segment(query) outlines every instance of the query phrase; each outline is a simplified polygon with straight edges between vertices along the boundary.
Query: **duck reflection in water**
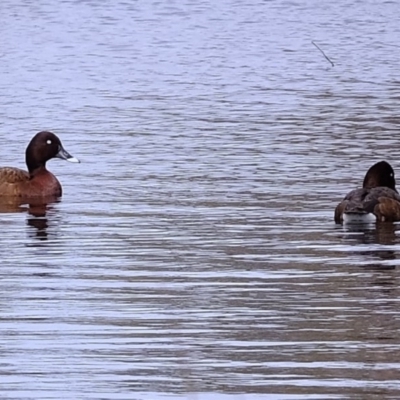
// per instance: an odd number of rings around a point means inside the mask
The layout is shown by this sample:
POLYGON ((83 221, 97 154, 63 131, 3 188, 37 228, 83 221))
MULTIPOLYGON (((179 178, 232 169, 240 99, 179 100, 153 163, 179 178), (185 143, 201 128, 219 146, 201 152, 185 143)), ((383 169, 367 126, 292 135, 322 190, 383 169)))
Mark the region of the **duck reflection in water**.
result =
POLYGON ((399 224, 388 223, 383 224, 359 225, 346 226, 343 232, 343 239, 349 242, 356 243, 352 252, 354 254, 370 258, 372 262, 362 266, 367 266, 372 269, 396 269, 396 263, 391 264, 390 261, 398 258, 398 253, 395 249, 400 243, 400 237, 397 233, 400 229, 399 224), (372 261, 376 259, 376 264, 372 261))
POLYGON ((0 201, 0 213, 22 213, 27 212, 27 226, 35 229, 28 229, 28 235, 33 238, 43 241, 48 239, 49 218, 49 214, 53 214, 56 209, 55 205, 60 202, 60 198, 56 197, 48 197, 36 200, 10 199, 7 201, 0 201))

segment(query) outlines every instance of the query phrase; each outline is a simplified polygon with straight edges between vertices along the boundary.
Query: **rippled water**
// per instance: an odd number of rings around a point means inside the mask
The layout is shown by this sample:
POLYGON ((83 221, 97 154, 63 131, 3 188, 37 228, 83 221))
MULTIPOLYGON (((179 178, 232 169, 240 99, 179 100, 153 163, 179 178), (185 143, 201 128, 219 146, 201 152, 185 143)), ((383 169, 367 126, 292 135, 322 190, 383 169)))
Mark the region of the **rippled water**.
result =
POLYGON ((0 397, 6 399, 279 399, 398 399, 400 395, 398 254, 400 249, 398 224, 349 230, 333 223, 333 209, 346 192, 361 183, 365 172, 376 160, 386 159, 400 172, 398 47, 400 33, 397 2, 348 2, 288 1, 148 2, 6 1, 1 2, 0 68, 1 164, 23 167, 25 145, 38 130, 50 129, 60 136, 66 149, 83 162, 79 166, 51 160, 49 167, 63 183, 64 196, 60 202, 45 206, 1 207, 0 397), (310 42, 317 42, 334 64, 334 68, 310 42))

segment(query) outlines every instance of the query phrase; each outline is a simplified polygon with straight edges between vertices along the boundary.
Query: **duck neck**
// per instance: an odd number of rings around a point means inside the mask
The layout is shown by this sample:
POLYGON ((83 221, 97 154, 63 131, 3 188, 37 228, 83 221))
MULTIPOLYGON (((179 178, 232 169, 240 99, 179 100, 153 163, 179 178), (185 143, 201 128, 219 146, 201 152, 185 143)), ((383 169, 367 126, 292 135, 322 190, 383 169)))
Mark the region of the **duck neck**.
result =
POLYGON ((40 162, 35 160, 34 156, 33 158, 27 151, 26 158, 26 164, 30 175, 35 175, 38 171, 42 170, 46 170, 46 163, 40 162))

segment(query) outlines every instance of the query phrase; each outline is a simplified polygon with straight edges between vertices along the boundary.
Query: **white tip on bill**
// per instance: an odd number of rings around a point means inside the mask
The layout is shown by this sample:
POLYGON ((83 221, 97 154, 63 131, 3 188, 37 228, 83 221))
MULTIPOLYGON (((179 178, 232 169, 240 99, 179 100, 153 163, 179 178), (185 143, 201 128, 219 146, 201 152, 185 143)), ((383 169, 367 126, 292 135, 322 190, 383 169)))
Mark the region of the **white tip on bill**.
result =
POLYGON ((80 160, 74 157, 71 157, 66 159, 68 162, 76 163, 80 163, 80 160))

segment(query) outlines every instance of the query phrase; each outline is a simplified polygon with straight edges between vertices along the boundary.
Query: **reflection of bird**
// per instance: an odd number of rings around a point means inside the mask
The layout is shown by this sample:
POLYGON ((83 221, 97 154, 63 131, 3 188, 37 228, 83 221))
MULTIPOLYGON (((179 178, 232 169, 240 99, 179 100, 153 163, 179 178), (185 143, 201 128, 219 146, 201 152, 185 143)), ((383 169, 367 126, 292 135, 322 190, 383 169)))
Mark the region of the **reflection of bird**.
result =
POLYGON ((35 237, 40 240, 47 240, 48 234, 47 230, 49 226, 47 218, 28 218, 27 221, 27 225, 32 227, 35 228, 33 236, 32 234, 29 235, 35 237))
POLYGON ((382 161, 375 164, 368 170, 363 182, 363 187, 352 191, 346 195, 342 202, 335 208, 335 223, 349 223, 356 222, 361 223, 381 221, 400 221, 400 196, 395 187, 395 182, 394 171, 390 164, 385 161, 382 161))
POLYGON ((343 231, 343 240, 351 242, 351 249, 348 253, 361 256, 362 266, 375 269, 393 269, 397 266, 389 262, 393 260, 397 260, 398 254, 395 246, 400 244, 400 236, 395 233, 400 230, 400 226, 395 224, 379 224, 375 226, 369 225, 347 225, 343 231))
POLYGON ((54 203, 43 204, 37 203, 39 204, 29 204, 27 220, 27 225, 31 227, 36 228, 29 235, 40 240, 47 240, 48 234, 48 229, 50 225, 48 217, 49 211, 54 210, 54 203))
POLYGON ((60 198, 56 196, 50 196, 42 198, 30 198, 32 199, 6 197, 2 198, 0 195, 0 213, 13 213, 24 212, 28 211, 30 215, 37 216, 45 216, 47 211, 51 205, 60 201, 60 198))
POLYGON ((63 147, 59 138, 54 133, 43 131, 35 135, 29 144, 26 150, 26 163, 28 168, 28 172, 17 168, 6 167, 0 168, 0 197, 23 197, 27 198, 53 196, 61 196, 62 190, 60 183, 55 176, 46 169, 46 162, 53 158, 60 158, 72 162, 80 162, 68 153, 63 147))
POLYGON ((343 239, 346 241, 350 240, 353 242, 355 241, 360 244, 365 244, 391 246, 396 244, 400 244, 400 236, 395 233, 400 230, 400 226, 393 224, 366 225, 359 224, 359 225, 353 224, 355 225, 346 225, 343 231, 343 239))
POLYGON ((34 199, 30 200, 28 205, 25 200, 18 199, 20 198, 7 201, 0 200, 0 213, 22 213, 27 212, 27 225, 36 229, 28 232, 30 236, 36 237, 41 240, 46 240, 48 235, 47 230, 50 226, 48 217, 49 211, 55 211, 54 205, 61 200, 56 198, 34 199))

